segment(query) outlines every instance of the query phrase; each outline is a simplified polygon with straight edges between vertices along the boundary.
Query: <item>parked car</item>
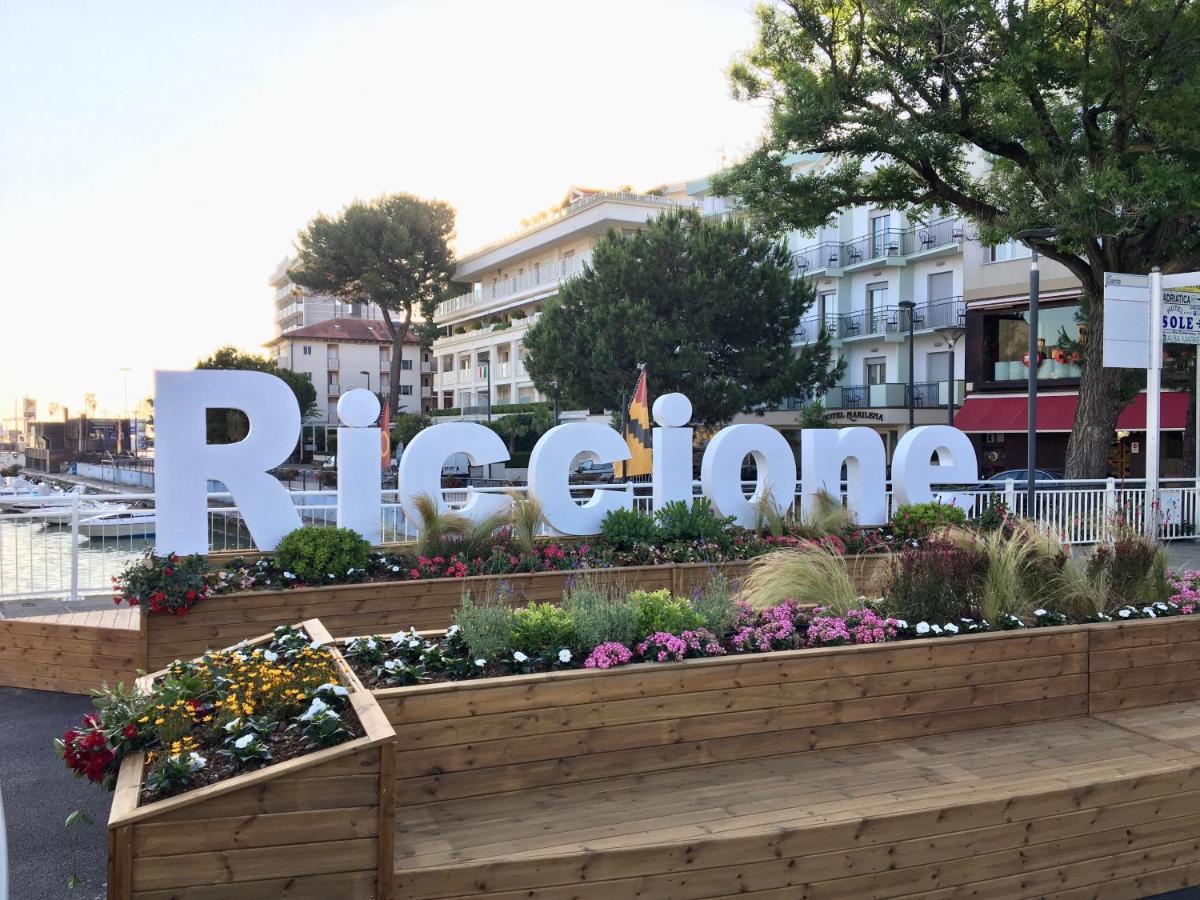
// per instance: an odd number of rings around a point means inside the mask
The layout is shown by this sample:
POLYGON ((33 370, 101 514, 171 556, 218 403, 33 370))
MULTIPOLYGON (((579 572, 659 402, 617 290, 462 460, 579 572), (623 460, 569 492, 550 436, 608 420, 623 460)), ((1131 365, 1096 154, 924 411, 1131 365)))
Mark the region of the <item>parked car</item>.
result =
MULTIPOLYGON (((1006 482, 1011 479, 1017 488, 1028 483, 1028 469, 1012 469, 1000 472, 992 476, 980 485, 979 490, 1004 490, 1006 482)), ((1035 469, 1035 481, 1039 483, 1046 482, 1062 482, 1062 476, 1053 472, 1042 469, 1035 469)))
POLYGON ((571 483, 611 483, 614 479, 614 467, 612 463, 599 463, 591 459, 586 459, 576 467, 570 478, 571 483))

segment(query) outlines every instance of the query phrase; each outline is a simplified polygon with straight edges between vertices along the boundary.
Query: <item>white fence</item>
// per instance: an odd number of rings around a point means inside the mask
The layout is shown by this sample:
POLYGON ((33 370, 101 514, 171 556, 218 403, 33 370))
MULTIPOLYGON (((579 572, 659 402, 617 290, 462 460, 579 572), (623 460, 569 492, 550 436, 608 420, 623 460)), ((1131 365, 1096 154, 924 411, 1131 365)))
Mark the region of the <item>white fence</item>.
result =
MULTIPOLYGON (((51 597, 75 598, 110 592, 112 578, 153 544, 153 525, 143 521, 153 515, 153 495, 143 494, 110 495, 63 498, 58 505, 21 512, 0 513, 0 599, 51 597), (128 507, 126 513, 141 516, 144 524, 113 519, 111 527, 95 520, 103 510, 90 505, 97 502, 128 507)), ((1069 544, 1089 544, 1103 539, 1118 517, 1140 530, 1145 512, 1144 484, 1140 481, 1107 479, 1053 487, 1053 483, 1041 483, 1035 497, 1035 518, 1053 529, 1069 544)), ((1157 510, 1161 535, 1166 541, 1194 537, 1198 515, 1197 481, 1163 482, 1157 510)), ((208 510, 210 549, 214 551, 254 550, 253 540, 229 493, 210 493, 208 510)), ((1024 485, 1010 481, 1002 486, 980 484, 967 491, 973 502, 972 515, 978 515, 998 499, 1003 499, 1014 514, 1026 515, 1024 485)), ((304 524, 335 525, 337 491, 290 491, 304 524)), ((404 517, 396 491, 385 491, 380 515, 386 543, 416 538, 416 527, 404 517)), ((650 511, 650 484, 639 483, 598 487, 630 492, 635 508, 650 511)), ((502 492, 524 488, 486 487, 444 490, 446 502, 455 507, 466 503, 471 491, 502 492)), ((590 496, 596 485, 572 488, 580 502, 590 496)), ((888 490, 888 511, 892 514, 892 494, 888 490)))

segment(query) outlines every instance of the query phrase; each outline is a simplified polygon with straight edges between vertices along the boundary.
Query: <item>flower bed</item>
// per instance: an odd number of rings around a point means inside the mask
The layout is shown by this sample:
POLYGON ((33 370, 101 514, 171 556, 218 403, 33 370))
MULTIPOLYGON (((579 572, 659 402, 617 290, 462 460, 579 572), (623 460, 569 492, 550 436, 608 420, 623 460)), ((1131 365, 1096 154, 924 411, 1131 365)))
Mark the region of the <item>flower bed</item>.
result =
POLYGON ((300 876, 310 890, 348 896, 385 896, 390 890, 393 819, 390 806, 394 733, 371 696, 354 677, 320 621, 308 621, 225 652, 171 667, 138 681, 146 701, 127 697, 99 709, 97 720, 67 741, 67 749, 96 781, 110 780, 116 791, 109 822, 109 897, 125 898, 148 892, 228 891, 259 897, 280 894, 300 876))

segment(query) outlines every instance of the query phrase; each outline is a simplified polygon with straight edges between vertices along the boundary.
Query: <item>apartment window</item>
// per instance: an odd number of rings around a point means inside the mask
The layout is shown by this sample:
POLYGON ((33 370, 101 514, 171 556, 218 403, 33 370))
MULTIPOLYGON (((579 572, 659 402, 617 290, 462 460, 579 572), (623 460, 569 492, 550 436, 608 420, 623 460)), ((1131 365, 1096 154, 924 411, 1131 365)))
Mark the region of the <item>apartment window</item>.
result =
POLYGON ((536 283, 540 283, 541 278, 540 273, 540 262, 533 262, 532 267, 533 281, 536 283))
POLYGON ((409 396, 413 394, 413 386, 409 384, 403 384, 399 386, 399 395, 409 396))
POLYGON ((405 371, 411 371, 413 368, 413 361, 409 359, 401 359, 401 369, 405 371))
POLYGON ((563 253, 560 260, 561 274, 562 276, 566 276, 575 254, 575 250, 568 250, 563 253))
POLYGON ((881 385, 886 383, 886 357, 873 357, 865 359, 865 384, 870 385, 881 385))
POLYGON ((836 292, 825 292, 818 294, 817 299, 816 310, 818 321, 823 324, 826 318, 836 307, 836 292))
POLYGON ((996 262, 1027 258, 1031 257, 1031 248, 1022 242, 1011 239, 1005 242, 990 246, 989 251, 990 261, 996 262))
POLYGON ((882 282, 866 285, 866 310, 868 327, 872 326, 876 315, 882 312, 887 305, 888 299, 888 282, 882 282))
POLYGON ((931 352, 926 354, 926 382, 944 382, 950 380, 950 354, 947 350, 938 352, 931 352))
POLYGON ((311 356, 312 349, 311 345, 304 345, 302 348, 302 355, 307 356, 311 356))
POLYGON ((890 235, 889 231, 890 225, 890 214, 879 214, 871 217, 871 257, 878 257, 886 255, 889 249, 890 235))

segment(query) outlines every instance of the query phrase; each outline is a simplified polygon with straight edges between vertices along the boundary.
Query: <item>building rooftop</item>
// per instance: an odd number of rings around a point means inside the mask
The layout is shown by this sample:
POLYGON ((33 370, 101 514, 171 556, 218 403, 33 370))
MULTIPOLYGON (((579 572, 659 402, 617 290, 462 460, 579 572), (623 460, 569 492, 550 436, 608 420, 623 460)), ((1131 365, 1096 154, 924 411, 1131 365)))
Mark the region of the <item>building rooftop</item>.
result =
MULTIPOLYGON (((268 345, 273 345, 283 340, 306 339, 316 341, 374 343, 392 343, 385 322, 374 320, 367 320, 346 317, 327 320, 289 331, 273 339, 268 345)), ((414 344, 419 343, 417 337, 410 331, 405 343, 414 344)))

